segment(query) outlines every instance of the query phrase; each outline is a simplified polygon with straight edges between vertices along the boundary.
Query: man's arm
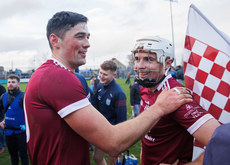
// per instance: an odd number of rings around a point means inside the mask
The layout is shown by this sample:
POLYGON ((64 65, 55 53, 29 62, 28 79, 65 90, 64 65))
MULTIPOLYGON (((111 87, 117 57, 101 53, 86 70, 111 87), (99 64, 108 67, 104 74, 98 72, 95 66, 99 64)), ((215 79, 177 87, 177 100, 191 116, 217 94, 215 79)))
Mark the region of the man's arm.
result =
POLYGON ((198 129, 195 133, 194 131, 193 137, 202 144, 206 146, 211 138, 215 130, 218 126, 220 126, 219 122, 215 119, 213 118, 209 120, 205 123, 199 128, 198 129))
POLYGON ((204 151, 197 159, 192 162, 186 163, 186 165, 203 165, 204 153, 204 151))
POLYGON ((143 112, 137 117, 131 120, 129 120, 113 126, 92 106, 90 105, 72 113, 64 118, 70 127, 89 142, 107 153, 112 156, 116 156, 125 150, 139 140, 149 130, 156 124, 163 115, 170 113, 175 110, 183 104, 187 103, 192 101, 191 95, 185 94, 179 94, 172 89, 170 90, 165 89, 158 97, 156 103, 147 110, 143 112))

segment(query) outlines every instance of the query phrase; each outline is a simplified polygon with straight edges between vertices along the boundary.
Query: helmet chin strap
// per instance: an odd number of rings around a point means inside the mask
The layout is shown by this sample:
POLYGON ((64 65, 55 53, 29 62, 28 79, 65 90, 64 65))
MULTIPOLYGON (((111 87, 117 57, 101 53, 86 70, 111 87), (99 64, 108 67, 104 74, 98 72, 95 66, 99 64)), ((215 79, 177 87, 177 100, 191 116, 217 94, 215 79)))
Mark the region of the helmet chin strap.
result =
POLYGON ((138 82, 141 86, 149 88, 154 87, 164 80, 164 78, 167 76, 164 75, 157 83, 155 79, 150 79, 152 80, 148 79, 143 79, 137 78, 138 82))
MULTIPOLYGON (((149 88, 154 87, 163 81, 167 74, 167 70, 169 69, 166 70, 164 74, 160 79, 160 80, 157 81, 158 78, 159 79, 160 69, 159 67, 159 70, 148 70, 151 72, 158 72, 158 77, 157 79, 152 78, 154 79, 152 79, 148 78, 144 79, 139 78, 139 71, 138 69, 134 70, 137 71, 137 75, 138 73, 137 77, 135 77, 140 85, 144 87, 145 87, 149 88)), ((163 70, 164 68, 164 63, 163 65, 163 70)))

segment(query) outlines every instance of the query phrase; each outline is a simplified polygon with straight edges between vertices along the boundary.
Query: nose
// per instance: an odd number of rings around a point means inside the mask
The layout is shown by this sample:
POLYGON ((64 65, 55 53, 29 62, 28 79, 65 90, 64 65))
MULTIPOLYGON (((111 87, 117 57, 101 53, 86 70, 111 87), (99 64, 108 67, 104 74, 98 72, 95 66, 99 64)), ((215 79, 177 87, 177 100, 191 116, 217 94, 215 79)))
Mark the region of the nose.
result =
POLYGON ((146 66, 146 62, 142 59, 138 59, 140 60, 135 61, 135 68, 137 69, 141 69, 139 68, 144 69, 146 66))
POLYGON ((89 40, 90 39, 86 38, 84 43, 84 47, 87 48, 91 47, 90 46, 89 40))

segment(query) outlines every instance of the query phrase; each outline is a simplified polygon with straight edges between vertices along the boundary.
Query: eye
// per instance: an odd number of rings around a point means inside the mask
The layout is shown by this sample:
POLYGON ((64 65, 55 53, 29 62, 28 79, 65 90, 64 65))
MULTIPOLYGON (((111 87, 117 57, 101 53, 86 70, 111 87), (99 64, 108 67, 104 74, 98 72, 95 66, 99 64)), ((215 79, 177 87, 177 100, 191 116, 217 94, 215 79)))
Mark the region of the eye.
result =
POLYGON ((84 36, 82 35, 77 35, 76 38, 79 39, 84 39, 84 36))
POLYGON ((138 61, 139 60, 138 56, 135 56, 134 59, 134 61, 138 61))
POLYGON ((152 61, 150 62, 157 60, 153 57, 149 57, 148 60, 148 61, 152 61))

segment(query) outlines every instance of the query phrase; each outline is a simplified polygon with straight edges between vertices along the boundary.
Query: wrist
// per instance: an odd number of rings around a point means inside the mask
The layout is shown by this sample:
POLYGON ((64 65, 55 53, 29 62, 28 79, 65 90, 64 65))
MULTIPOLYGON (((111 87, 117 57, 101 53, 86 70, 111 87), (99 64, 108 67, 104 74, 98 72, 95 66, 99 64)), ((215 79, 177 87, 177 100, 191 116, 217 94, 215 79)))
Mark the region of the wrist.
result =
POLYGON ((162 107, 156 104, 155 103, 152 107, 155 117, 156 116, 160 118, 164 116, 165 115, 164 111, 162 107))

